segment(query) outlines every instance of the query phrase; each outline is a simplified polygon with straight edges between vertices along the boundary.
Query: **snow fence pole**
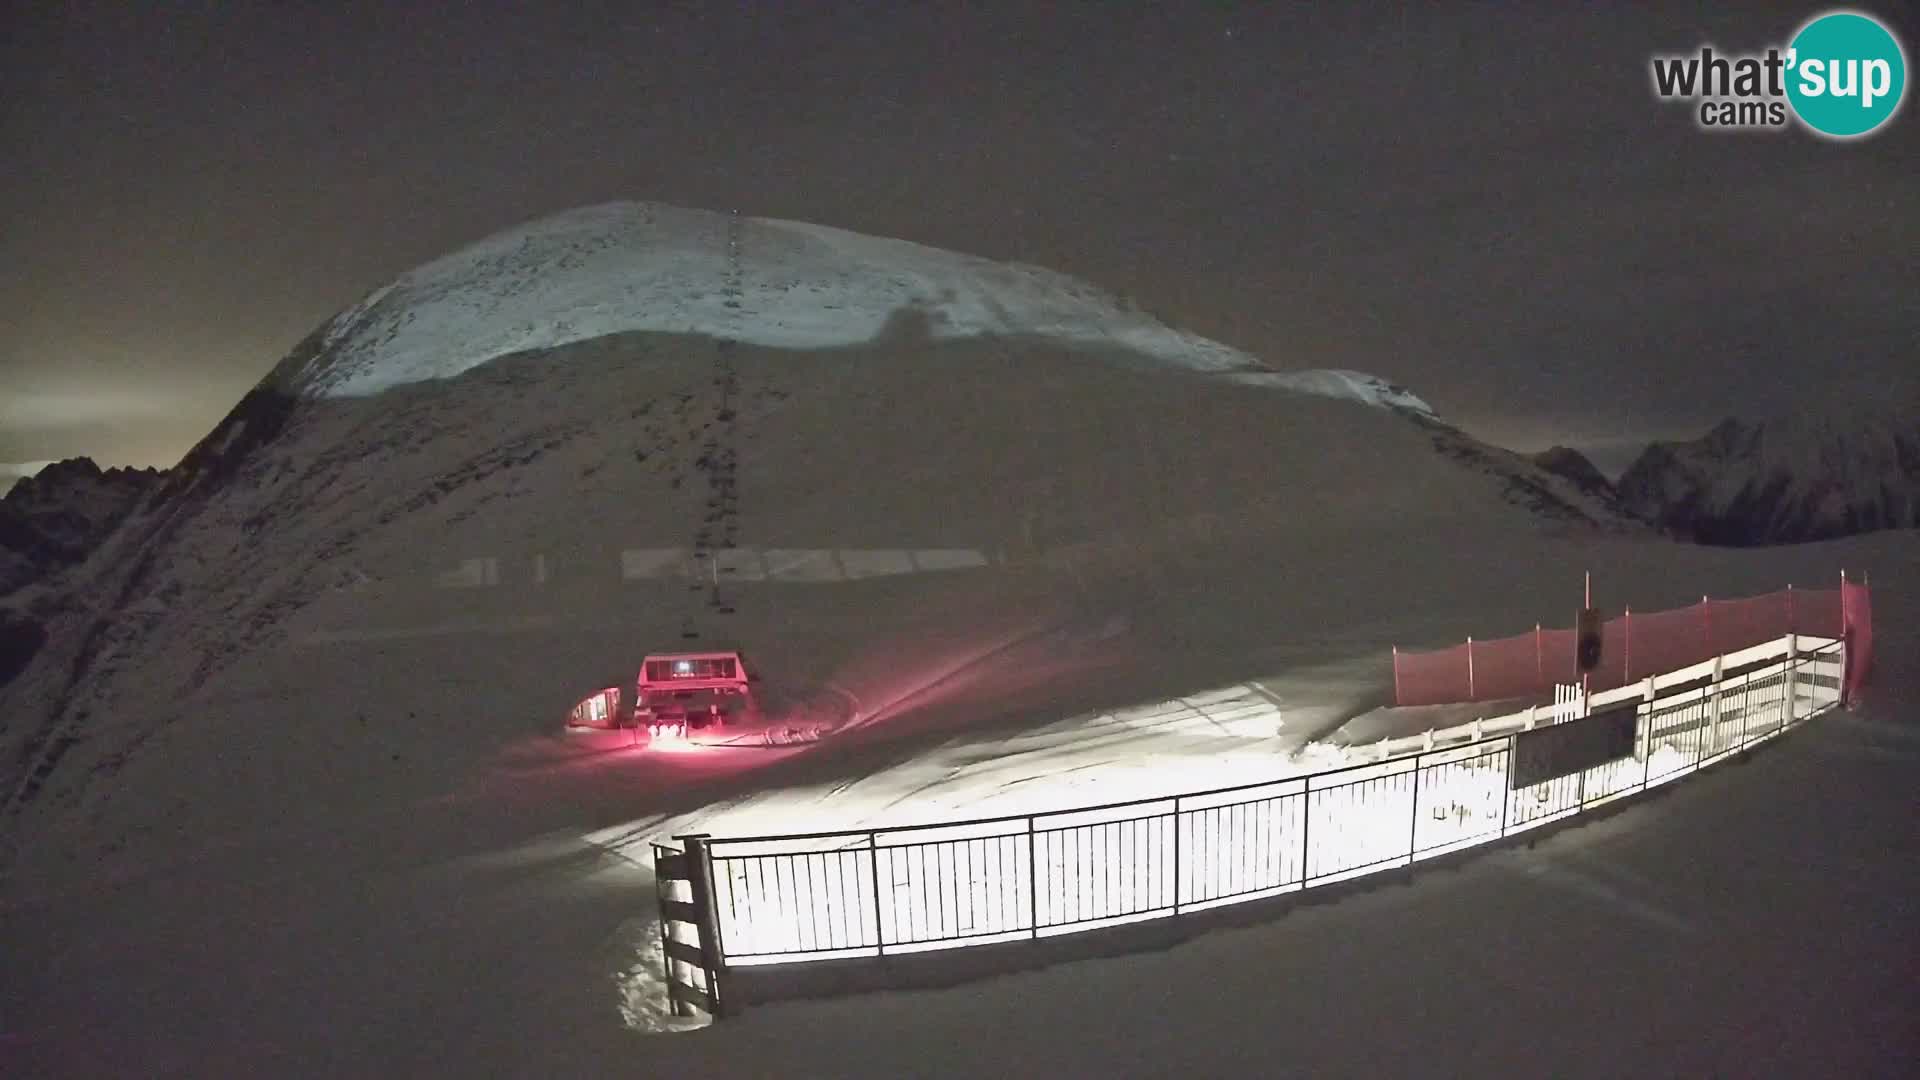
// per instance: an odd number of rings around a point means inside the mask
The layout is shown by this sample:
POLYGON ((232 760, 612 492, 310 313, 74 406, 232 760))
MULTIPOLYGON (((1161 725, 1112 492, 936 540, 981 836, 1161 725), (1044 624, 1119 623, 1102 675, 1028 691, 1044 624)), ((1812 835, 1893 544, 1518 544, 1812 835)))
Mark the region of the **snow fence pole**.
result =
POLYGON ((1544 688, 1546 684, 1544 673, 1543 644, 1543 634, 1541 624, 1537 622, 1535 630, 1536 656, 1536 688, 1544 688))
POLYGON ((1395 701, 1396 706, 1404 705, 1401 689, 1400 668, 1397 645, 1392 647, 1392 658, 1395 701))
POLYGON ((1623 685, 1629 684, 1633 681, 1631 673, 1631 610, 1629 606, 1623 612, 1623 685))
POLYGON ((1705 642, 1707 652, 1709 657, 1716 655, 1712 634, 1712 627, 1710 603, 1709 597, 1703 594, 1701 602, 1705 642))
POLYGON ((1469 700, 1475 700, 1477 696, 1475 685, 1475 676, 1473 650, 1473 640, 1470 635, 1466 640, 1467 669, 1469 684, 1469 700))

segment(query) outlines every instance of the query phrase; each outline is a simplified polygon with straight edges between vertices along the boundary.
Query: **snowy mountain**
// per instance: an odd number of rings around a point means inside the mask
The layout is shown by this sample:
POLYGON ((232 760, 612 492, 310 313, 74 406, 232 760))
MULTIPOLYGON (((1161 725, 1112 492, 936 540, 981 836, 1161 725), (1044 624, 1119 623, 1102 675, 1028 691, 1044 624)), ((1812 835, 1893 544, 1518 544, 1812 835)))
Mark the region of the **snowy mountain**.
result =
POLYGON ((1613 492, 1613 486, 1585 455, 1572 448, 1557 445, 1532 456, 1533 461, 1544 469, 1569 480, 1582 490, 1596 494, 1605 494, 1613 492))
POLYGON ((20 479, 0 501, 0 597, 27 585, 80 562, 133 510, 140 500, 159 487, 165 474, 155 469, 112 468, 103 470, 87 457, 52 463, 34 475, 20 479))
POLYGON ((498 234, 402 276, 331 321, 321 334, 325 365, 285 371, 280 388, 312 396, 354 397, 421 380, 449 378, 508 354, 634 331, 717 336, 752 345, 801 350, 853 347, 880 341, 898 320, 915 319, 932 342, 984 337, 1030 337, 1065 345, 1117 351, 1132 362, 1218 374, 1261 385, 1430 411, 1421 399, 1374 376, 1348 371, 1274 372, 1247 353, 1166 325, 1111 293, 1059 273, 810 224, 643 203, 612 203, 567 212, 498 234))
POLYGON ((1625 505, 1638 515, 1681 536, 1709 544, 1739 546, 1819 540, 1878 530, 1920 528, 1920 406, 1888 403, 1839 413, 1800 413, 1755 424, 1728 419, 1699 440, 1651 445, 1621 478, 1618 488, 1625 505))

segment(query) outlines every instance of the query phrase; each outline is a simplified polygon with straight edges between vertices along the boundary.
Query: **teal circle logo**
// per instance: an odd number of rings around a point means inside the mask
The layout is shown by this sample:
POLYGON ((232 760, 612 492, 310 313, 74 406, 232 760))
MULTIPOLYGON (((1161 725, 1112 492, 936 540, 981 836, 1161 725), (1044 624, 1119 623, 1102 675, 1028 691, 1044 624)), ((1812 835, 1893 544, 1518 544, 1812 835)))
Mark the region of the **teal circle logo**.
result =
POLYGON ((1832 138, 1852 138, 1874 131, 1893 117, 1903 101, 1906 84, 1906 61, 1902 48, 1891 32, 1875 19, 1855 12, 1839 11, 1820 16, 1805 24, 1789 45, 1786 94, 1799 120, 1816 132, 1832 138))

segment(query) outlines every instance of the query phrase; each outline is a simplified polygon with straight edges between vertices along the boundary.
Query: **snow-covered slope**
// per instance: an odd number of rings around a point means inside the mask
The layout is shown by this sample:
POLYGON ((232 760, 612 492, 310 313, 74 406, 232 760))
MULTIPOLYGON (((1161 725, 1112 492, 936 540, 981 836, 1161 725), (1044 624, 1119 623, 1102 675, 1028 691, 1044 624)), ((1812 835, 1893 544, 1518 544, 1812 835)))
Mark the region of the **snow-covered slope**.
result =
POLYGON ((1627 507, 1640 517, 1703 543, 1739 546, 1810 541, 1884 529, 1920 528, 1920 404, 1886 402, 1847 410, 1794 414, 1755 424, 1729 419, 1697 441, 1653 444, 1622 477, 1617 487, 1627 507))
POLYGON ((1172 327, 1094 285, 1039 267, 997 262, 916 244, 810 224, 645 203, 613 203, 575 210, 510 229, 401 276, 330 322, 317 361, 283 373, 282 388, 319 396, 362 396, 407 383, 451 377, 507 354, 635 330, 706 335, 785 349, 829 349, 873 343, 904 317, 919 322, 934 342, 984 336, 1029 337, 1102 349, 1135 362, 1242 377, 1245 382, 1430 412, 1421 399, 1376 377, 1348 371, 1273 372, 1247 353, 1172 327))

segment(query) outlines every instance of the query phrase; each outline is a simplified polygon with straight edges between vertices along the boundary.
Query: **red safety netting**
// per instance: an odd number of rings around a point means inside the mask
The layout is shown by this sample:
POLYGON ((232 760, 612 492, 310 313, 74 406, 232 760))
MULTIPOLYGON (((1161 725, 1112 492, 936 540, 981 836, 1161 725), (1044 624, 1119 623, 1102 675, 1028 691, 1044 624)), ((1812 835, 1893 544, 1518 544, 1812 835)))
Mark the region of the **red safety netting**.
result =
POLYGON ((1847 582, 1841 587, 1843 634, 1847 641, 1846 656, 1846 670, 1843 676, 1842 702, 1851 705, 1857 702, 1860 690, 1871 668, 1873 647, 1870 592, 1866 585, 1847 582))
POLYGON ((1534 634, 1472 643, 1475 700, 1509 697, 1513 688, 1520 687, 1523 694, 1538 684, 1542 660, 1534 634))
POLYGON ((1540 678, 1536 686, 1550 687, 1556 684, 1565 684, 1578 681, 1577 652, 1577 634, 1572 628, 1561 629, 1537 630, 1536 635, 1542 642, 1542 666, 1540 678))
POLYGON ((1683 608, 1651 612, 1628 612, 1621 620, 1626 623, 1625 646, 1620 656, 1624 671, 1623 683, 1643 679, 1646 675, 1679 669, 1715 656, 1709 637, 1711 604, 1703 603, 1683 608))
MULTIPOLYGON (((1597 691, 1615 688, 1653 674, 1676 670, 1793 633, 1838 638, 1850 626, 1858 647, 1867 642, 1860 664, 1849 663, 1849 686, 1865 676, 1865 657, 1870 654, 1870 616, 1864 587, 1850 583, 1842 590, 1787 590, 1744 599, 1708 600, 1687 607, 1646 613, 1630 612, 1602 624, 1602 663, 1591 673, 1590 688, 1597 691)), ((1572 629, 1540 630, 1485 642, 1477 640, 1433 652, 1394 651, 1396 702, 1402 706, 1513 699, 1548 693, 1554 684, 1577 682, 1576 635, 1572 629)))
POLYGON ((1400 704, 1415 703, 1439 703, 1476 700, 1470 679, 1466 645, 1426 653, 1410 654, 1395 651, 1395 683, 1396 699, 1400 704))
POLYGON ((1843 596, 1841 590, 1796 590, 1791 590, 1790 618, 1794 633, 1820 637, 1837 638, 1842 636, 1844 628, 1843 596))
POLYGON ((1787 632, 1788 610, 1785 591, 1737 600, 1716 600, 1709 603, 1710 645, 1711 655, 1723 654, 1763 642, 1787 632))

